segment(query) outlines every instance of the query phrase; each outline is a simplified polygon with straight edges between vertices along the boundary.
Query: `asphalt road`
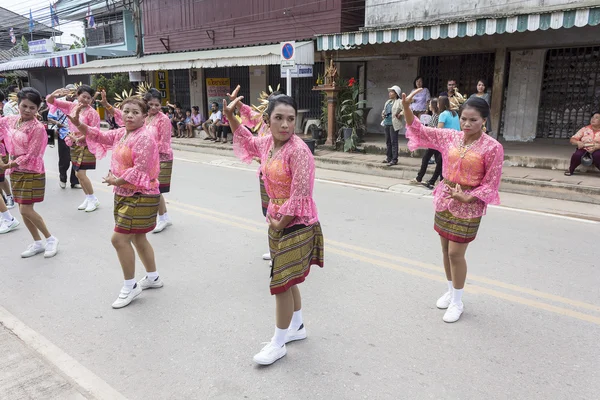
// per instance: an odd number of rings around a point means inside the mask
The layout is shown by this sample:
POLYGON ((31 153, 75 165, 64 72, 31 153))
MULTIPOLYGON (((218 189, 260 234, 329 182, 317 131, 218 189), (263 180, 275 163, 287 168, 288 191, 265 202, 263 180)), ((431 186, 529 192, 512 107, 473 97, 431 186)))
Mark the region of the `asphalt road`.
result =
MULTIPOLYGON (((108 160, 100 161, 98 170, 91 173, 102 207, 90 215, 76 209, 83 199, 81 190, 59 189, 54 148, 45 157, 48 174, 46 201, 37 208, 61 243, 59 255, 47 261, 40 256, 25 260, 18 258, 31 239, 24 226, 0 238, 3 289, 0 293, 0 305, 17 320, 57 348, 42 357, 72 383, 92 387, 98 383, 132 399, 597 399, 600 388, 600 280, 598 254, 600 223, 492 207, 484 218, 477 240, 468 249, 469 276, 464 298, 465 312, 457 324, 445 324, 434 302, 445 290, 438 235, 433 231, 432 201, 415 190, 408 194, 359 186, 377 186, 378 177, 317 174, 328 180, 316 182, 315 196, 326 241, 325 269, 315 267, 301 289, 308 340, 288 345, 288 355, 269 368, 256 367, 251 358, 273 334, 275 301, 268 293, 269 267, 260 257, 267 249, 266 226, 260 210, 256 166, 244 167, 229 158, 177 151, 171 193, 167 195, 173 226, 159 235, 150 235, 165 287, 145 292, 129 306, 118 311, 110 308, 122 285, 122 274, 110 240, 113 224, 111 190, 98 184, 108 168, 108 160), (77 362, 61 363, 61 357, 69 357, 77 362), (354 182, 349 186, 329 180, 354 182)), ((143 278, 143 267, 138 263, 137 279, 143 278)), ((546 199, 529 199, 542 207, 546 199)), ((108 397, 100 388, 96 397, 108 397)))

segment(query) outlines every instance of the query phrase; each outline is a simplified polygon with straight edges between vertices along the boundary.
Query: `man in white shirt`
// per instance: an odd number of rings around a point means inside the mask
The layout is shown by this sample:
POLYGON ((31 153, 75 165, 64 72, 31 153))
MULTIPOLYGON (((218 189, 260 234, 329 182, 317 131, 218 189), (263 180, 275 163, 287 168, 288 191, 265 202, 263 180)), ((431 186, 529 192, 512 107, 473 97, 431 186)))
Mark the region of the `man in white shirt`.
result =
POLYGON ((216 129, 217 125, 216 125, 218 121, 221 121, 222 117, 222 113, 219 109, 219 105, 216 101, 211 104, 211 113, 208 119, 204 122, 203 127, 204 131, 209 135, 204 140, 211 140, 216 142, 217 140, 216 129))
POLYGON ((11 100, 10 101, 10 96, 12 93, 16 93, 15 94, 19 92, 19 88, 15 85, 12 85, 8 87, 6 100, 4 102, 3 110, 3 114, 6 118, 6 116, 14 115, 18 115, 19 112, 17 103, 11 100))

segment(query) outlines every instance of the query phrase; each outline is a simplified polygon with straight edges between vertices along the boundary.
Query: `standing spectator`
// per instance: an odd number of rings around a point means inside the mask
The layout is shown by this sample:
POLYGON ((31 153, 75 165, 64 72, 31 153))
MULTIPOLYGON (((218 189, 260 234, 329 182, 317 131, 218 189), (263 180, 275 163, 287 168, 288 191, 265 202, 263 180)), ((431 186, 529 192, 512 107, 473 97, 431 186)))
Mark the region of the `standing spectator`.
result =
POLYGON ((402 106, 400 98, 402 92, 399 86, 395 85, 388 89, 388 94, 389 98, 385 104, 382 113, 383 124, 385 131, 387 153, 384 162, 391 166, 398 164, 398 139, 399 131, 402 127, 402 106))
POLYGON ((185 119, 181 122, 178 122, 177 127, 178 125, 178 133, 177 137, 180 138, 186 137, 186 133, 184 132, 187 132, 189 126, 191 126, 191 120, 192 122, 191 115, 191 109, 186 109, 185 119))
MULTIPOLYGON (((174 130, 174 136, 175 136, 179 137, 178 132, 179 123, 183 122, 185 120, 185 116, 183 112, 179 103, 175 103, 177 104, 173 107, 175 108, 175 112, 173 118, 171 119, 173 128, 174 130)), ((167 105, 172 107, 172 105, 168 104, 167 105)))
MULTIPOLYGON (((416 178, 412 179, 409 183, 414 184, 424 184, 428 189, 433 189, 438 178, 442 178, 442 160, 441 153, 437 150, 428 148, 423 157, 421 166, 416 178), (435 158, 436 166, 434 173, 428 182, 424 183, 422 181, 427 169, 427 167, 432 156, 435 158)), ((438 126, 439 115, 438 98, 434 98, 430 100, 429 108, 432 114, 430 122, 427 126, 437 128, 438 126)))
POLYGON ((11 99, 11 95, 13 96, 20 91, 19 90, 18 86, 14 85, 10 85, 7 89, 7 97, 4 101, 3 114, 5 117, 13 115, 19 115, 18 105, 15 101, 11 99))
POLYGON ((450 106, 451 110, 458 111, 460 107, 466 100, 463 95, 459 93, 455 79, 449 79, 447 83, 447 91, 440 93, 440 97, 444 96, 448 98, 450 102, 450 106))
POLYGON ((413 91, 418 89, 423 88, 423 90, 416 94, 413 99, 413 102, 410 107, 416 117, 420 118, 421 114, 427 113, 428 104, 430 100, 430 93, 428 89, 423 87, 423 78, 419 75, 414 81, 414 87, 413 91))
MULTIPOLYGON (((477 85, 477 92, 470 96, 470 98, 477 97, 484 99, 488 104, 491 108, 491 94, 487 90, 487 85, 485 79, 479 79, 477 85)), ((487 134, 491 134, 492 130, 491 120, 491 116, 486 119, 485 131, 487 134)))
MULTIPOLYGON (((58 133, 58 151, 59 159, 58 163, 60 179, 59 180, 59 184, 62 189, 66 188, 67 176, 67 172, 71 166, 70 180, 69 178, 71 188, 81 188, 79 181, 74 170, 71 165, 70 147, 65 143, 65 139, 68 135, 69 131, 67 115, 59 109, 55 107, 53 112, 49 112, 48 116, 48 120, 51 129, 58 133)), ((67 96, 58 100, 73 101, 72 96, 67 96)))
POLYGON ((211 113, 208 120, 204 122, 203 127, 204 131, 209 135, 203 140, 208 140, 217 141, 216 126, 216 122, 222 120, 222 113, 219 109, 219 105, 216 101, 211 104, 211 113))
POLYGON ((459 118, 457 112, 451 108, 449 98, 441 95, 438 99, 439 114, 439 118, 437 128, 444 129, 451 129, 461 131, 459 118))

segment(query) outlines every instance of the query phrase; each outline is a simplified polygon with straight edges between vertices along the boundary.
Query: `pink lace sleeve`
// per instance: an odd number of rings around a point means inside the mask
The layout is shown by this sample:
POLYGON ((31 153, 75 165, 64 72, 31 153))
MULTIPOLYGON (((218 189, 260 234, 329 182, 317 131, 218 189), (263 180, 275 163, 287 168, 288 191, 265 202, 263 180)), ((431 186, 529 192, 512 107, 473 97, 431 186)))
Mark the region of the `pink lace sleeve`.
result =
POLYGON ((165 155, 167 159, 171 160, 173 157, 173 151, 171 147, 171 137, 172 127, 170 121, 166 115, 161 113, 158 117, 156 129, 157 129, 157 137, 156 139, 158 147, 159 154, 165 155))
POLYGON ((266 141, 266 137, 261 138, 253 136, 251 132, 243 125, 240 125, 234 133, 233 142, 233 146, 234 154, 242 161, 249 164, 253 161, 253 157, 261 157, 266 141))
POLYGON ((242 122, 242 124, 248 127, 253 129, 257 124, 261 122, 262 117, 259 113, 255 111, 248 105, 244 104, 240 110, 240 115, 242 122))
POLYGON ((86 141, 89 146, 92 142, 96 146, 100 145, 106 148, 110 148, 114 145, 115 138, 120 129, 125 129, 121 128, 114 130, 102 131, 97 127, 87 127, 86 141))
POLYGON ((8 118, 4 117, 0 117, 0 141, 5 140, 3 139, 7 136, 8 128, 8 118))
POLYGON ((418 118, 414 118, 413 123, 407 127, 406 136, 408 140, 408 148, 412 151, 422 148, 431 148, 437 150, 445 154, 457 131, 450 129, 444 129, 428 127, 423 126, 418 118))
MULTIPOLYGON (((154 139, 149 135, 142 133, 135 143, 132 148, 132 153, 133 167, 126 169, 121 176, 125 181, 138 187, 146 188, 151 188, 153 179, 151 176, 151 171, 156 170, 159 163, 158 147, 154 139)), ((154 183, 156 186, 159 182, 154 179, 154 183)))
POLYGON ((282 215, 292 216, 309 219, 316 217, 317 213, 316 206, 312 197, 315 173, 314 159, 308 150, 299 146, 290 153, 289 161, 292 177, 292 179, 289 199, 279 208, 278 213, 282 215))
POLYGON ((54 111, 57 109, 61 110, 62 112, 66 114, 70 114, 72 110, 76 105, 75 103, 69 102, 64 100, 54 99, 54 101, 52 104, 48 103, 49 107, 49 111, 51 105, 54 109, 54 111))
POLYGON ((43 158, 48 141, 48 137, 42 124, 39 124, 33 128, 29 135, 29 140, 30 140, 27 153, 19 157, 14 160, 18 166, 27 166, 27 169, 35 171, 44 169, 44 165, 43 158))
POLYGON ((480 185, 476 188, 469 192, 469 194, 476 197, 484 203, 495 205, 500 204, 500 198, 498 192, 501 180, 504 157, 504 152, 501 144, 497 143, 493 148, 486 153, 484 161, 486 170, 484 177, 480 185))
POLYGON ((123 120, 122 117, 122 111, 119 109, 115 107, 113 107, 113 115, 115 119, 115 123, 120 126, 124 126, 123 120))

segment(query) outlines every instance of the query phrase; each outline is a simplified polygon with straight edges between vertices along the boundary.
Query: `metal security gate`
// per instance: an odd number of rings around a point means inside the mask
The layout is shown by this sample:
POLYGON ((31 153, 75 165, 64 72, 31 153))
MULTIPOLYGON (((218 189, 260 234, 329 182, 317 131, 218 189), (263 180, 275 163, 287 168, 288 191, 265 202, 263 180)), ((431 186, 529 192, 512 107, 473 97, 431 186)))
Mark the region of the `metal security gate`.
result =
POLYGON ((191 108, 190 101, 190 93, 189 70, 170 70, 169 72, 170 98, 170 102, 173 104, 179 103, 183 109, 191 108))
POLYGON ((423 77, 424 83, 424 87, 428 88, 432 96, 436 96, 447 90, 447 81, 451 79, 455 79, 460 93, 470 95, 476 92, 478 79, 484 79, 488 85, 492 85, 494 74, 495 53, 478 53, 476 54, 448 55, 440 56, 427 56, 421 57, 419 64, 419 75, 423 77))
POLYGON ((568 48, 547 50, 537 126, 536 138, 566 139, 576 133, 578 129, 589 124, 591 114, 600 108, 600 46, 590 47, 568 48))
POLYGON ((245 66, 246 67, 230 67, 206 69, 204 70, 205 78, 230 78, 230 90, 233 91, 237 85, 241 85, 239 95, 244 97, 246 103, 250 103, 248 99, 250 98, 250 76, 249 67, 245 66))
MULTIPOLYGON (((304 115, 309 118, 319 118, 321 114, 321 103, 322 101, 321 92, 311 90, 316 84, 317 76, 324 73, 324 62, 316 62, 313 67, 313 78, 292 78, 292 87, 293 95, 298 105, 299 109, 309 109, 310 111, 304 115)), ((281 78, 281 74, 280 65, 270 65, 268 68, 268 84, 275 90, 280 84, 280 91, 285 93, 286 87, 286 80, 281 78)))

